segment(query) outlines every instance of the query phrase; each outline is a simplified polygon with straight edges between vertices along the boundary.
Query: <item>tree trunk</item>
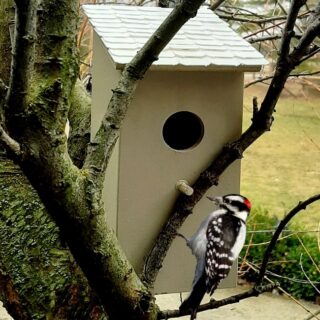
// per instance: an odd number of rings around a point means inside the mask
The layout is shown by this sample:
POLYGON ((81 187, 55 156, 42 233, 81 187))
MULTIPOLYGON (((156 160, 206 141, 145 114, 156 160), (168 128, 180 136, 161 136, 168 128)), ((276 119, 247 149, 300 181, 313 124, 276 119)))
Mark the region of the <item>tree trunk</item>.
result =
POLYGON ((60 235, 57 226, 46 212, 37 194, 32 188, 20 169, 11 161, 7 159, 5 153, 1 150, 0 157, 0 241, 0 298, 8 311, 14 319, 106 319, 99 304, 81 271, 74 260, 65 244, 60 239, 60 235))
MULTIPOLYGON (((11 316, 15 319, 107 319, 82 272, 75 262, 69 250, 61 239, 59 231, 55 223, 46 212, 38 196, 18 166, 8 159, 2 147, 0 146, 0 287, 0 298, 11 316)), ((11 60, 11 48, 9 30, 9 25, 14 17, 14 5, 12 0, 0 0, 0 76, 4 83, 8 86, 11 60)), ((78 85, 72 96, 73 108, 72 118, 78 119, 75 109, 82 110, 81 115, 82 119, 87 119, 90 102, 84 95, 78 85), (87 110, 87 117, 83 116, 87 110)), ((72 149, 72 140, 70 141, 72 152, 79 161, 85 156, 80 154, 79 141, 79 136, 88 139, 86 132, 91 124, 86 120, 76 122, 78 137, 72 149)))

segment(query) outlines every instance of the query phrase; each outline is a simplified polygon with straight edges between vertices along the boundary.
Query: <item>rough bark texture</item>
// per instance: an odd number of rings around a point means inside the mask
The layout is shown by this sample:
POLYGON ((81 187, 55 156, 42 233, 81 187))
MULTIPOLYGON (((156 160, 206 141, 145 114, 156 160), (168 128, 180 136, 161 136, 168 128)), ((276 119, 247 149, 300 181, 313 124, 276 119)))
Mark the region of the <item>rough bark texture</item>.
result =
POLYGON ((10 23, 14 17, 14 4, 13 0, 0 0, 0 31, 1 29, 0 36, 0 55, 1 59, 0 68, 0 78, 7 86, 9 83, 10 70, 11 60, 11 44, 10 40, 9 27, 10 23))
POLYGON ((91 119, 91 97, 89 96, 80 80, 77 80, 72 92, 70 100, 70 107, 68 117, 70 124, 70 129, 68 141, 68 151, 74 163, 78 168, 82 168, 84 160, 86 156, 87 145, 90 141, 91 119))
MULTIPOLYGON (((46 211, 38 196, 18 166, 9 160, 2 146, 0 146, 0 264, 0 299, 13 318, 18 319, 95 319, 101 320, 106 318, 98 300, 90 288, 86 279, 67 248, 65 242, 61 243, 59 231, 55 223, 46 211)), ((11 48, 8 25, 14 17, 12 10, 14 1, 5 0, 0 2, 0 57, 1 61, 0 68, 1 77, 8 85, 10 72, 11 48)), ((78 89, 73 92, 72 99, 76 109, 86 109, 89 104, 78 89)), ((72 153, 80 157, 79 141, 71 140, 70 145, 75 142, 77 153, 72 153)), ((0 100, 5 97, 5 87, 1 87, 0 100)), ((77 122, 77 129, 84 131, 81 127, 82 123, 77 122)))
POLYGON ((29 183, 17 165, 7 158, 5 153, 1 149, 0 158, 0 178, 1 182, 0 191, 0 267, 1 271, 0 280, 0 297, 9 313, 16 319, 106 319, 97 300, 89 286, 86 279, 78 267, 65 244, 60 242, 60 233, 55 223, 45 210, 37 194, 31 187, 29 183))

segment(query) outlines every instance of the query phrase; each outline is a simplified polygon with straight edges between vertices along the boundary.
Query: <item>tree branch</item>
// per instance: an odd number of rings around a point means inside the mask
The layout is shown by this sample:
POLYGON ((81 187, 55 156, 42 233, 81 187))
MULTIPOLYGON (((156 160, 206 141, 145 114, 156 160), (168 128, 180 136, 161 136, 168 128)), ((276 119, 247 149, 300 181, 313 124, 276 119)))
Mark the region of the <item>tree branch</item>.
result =
MULTIPOLYGON (((275 35, 270 35, 259 37, 251 38, 247 40, 250 44, 259 42, 275 40, 280 39, 282 38, 282 34, 273 34, 275 35)), ((296 34, 292 37, 299 39, 302 37, 302 34, 296 34)))
POLYGON ((283 36, 280 48, 280 56, 279 61, 285 61, 290 51, 290 46, 291 40, 294 35, 294 29, 296 22, 300 9, 306 2, 306 0, 293 0, 289 11, 288 16, 283 32, 283 36))
POLYGON ((7 149, 11 151, 16 156, 21 156, 21 151, 19 143, 10 137, 0 124, 0 141, 2 141, 7 149))
MULTIPOLYGON (((219 308, 223 306, 240 302, 242 300, 252 297, 256 297, 265 292, 270 291, 277 287, 277 284, 269 284, 260 287, 256 286, 251 289, 247 291, 224 299, 218 300, 211 300, 207 303, 199 306, 197 313, 205 311, 219 308)), ((186 315, 190 314, 190 312, 180 312, 180 310, 165 310, 158 313, 158 320, 162 319, 177 318, 186 315)))
POLYGON ((217 14, 221 19, 229 21, 236 21, 250 23, 261 25, 261 24, 274 22, 277 21, 285 21, 287 18, 288 17, 284 15, 282 16, 271 17, 261 18, 257 18, 253 19, 253 18, 240 17, 234 14, 222 14, 218 12, 217 13, 217 14))
POLYGON ((119 131, 136 88, 138 80, 140 80, 154 61, 157 60, 160 53, 178 31, 188 20, 196 15, 198 9, 204 0, 198 0, 196 1, 184 1, 172 10, 172 11, 143 47, 126 67, 123 71, 117 87, 113 90, 113 94, 106 113, 103 118, 102 123, 95 137, 89 147, 87 157, 85 161, 84 168, 89 170, 100 177, 101 182, 104 177, 104 173, 115 144, 119 135, 119 131))
POLYGON ((320 200, 320 194, 313 196, 302 202, 299 202, 297 206, 292 209, 284 218, 279 224, 273 235, 273 236, 265 252, 264 256, 256 283, 256 285, 260 285, 262 283, 266 270, 269 259, 272 251, 276 245, 277 242, 279 237, 283 230, 290 221, 295 215, 301 211, 306 209, 307 206, 319 200, 320 200))
POLYGON ((314 39, 320 35, 320 1, 315 9, 313 14, 310 18, 307 29, 304 33, 297 45, 291 53, 289 57, 289 59, 291 59, 293 63, 297 64, 301 63, 301 59, 307 54, 309 54, 308 50, 314 39))
MULTIPOLYGON (((311 76, 316 75, 320 73, 320 71, 316 71, 312 72, 309 72, 293 73, 288 76, 288 78, 295 78, 311 76)), ((269 80, 273 78, 273 76, 266 76, 245 84, 244 88, 247 88, 257 83, 263 82, 269 80)))
POLYGON ((79 168, 83 167, 83 163, 86 156, 86 150, 90 140, 91 109, 91 98, 86 91, 81 81, 78 79, 72 91, 70 99, 70 107, 68 117, 70 124, 70 129, 68 141, 68 151, 75 165, 79 168))
POLYGON ((9 89, 7 105, 10 105, 10 115, 8 112, 8 117, 13 113, 17 113, 26 107, 26 93, 27 93, 31 77, 31 73, 34 65, 35 41, 36 37, 37 5, 32 1, 16 1, 15 35, 11 68, 11 74, 9 84, 9 89))
POLYGON ((210 7, 210 10, 214 11, 222 5, 225 0, 217 0, 215 1, 214 2, 210 7))

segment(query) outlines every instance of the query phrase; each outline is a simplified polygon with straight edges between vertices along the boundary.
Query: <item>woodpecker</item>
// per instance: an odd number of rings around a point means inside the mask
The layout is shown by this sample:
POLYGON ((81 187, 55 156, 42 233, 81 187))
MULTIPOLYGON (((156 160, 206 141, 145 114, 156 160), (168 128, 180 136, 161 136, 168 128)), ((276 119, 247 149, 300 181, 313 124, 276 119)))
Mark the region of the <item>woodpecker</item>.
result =
POLYGON ((197 260, 196 269, 191 291, 189 295, 182 303, 180 307, 180 311, 191 310, 191 320, 196 319, 197 310, 205 293, 212 295, 222 279, 226 278, 231 268, 234 261, 238 256, 245 242, 246 230, 246 220, 251 209, 251 203, 247 198, 237 194, 229 194, 222 197, 206 197, 218 206, 217 210, 210 213, 206 219, 202 222, 194 235, 189 240, 180 234, 186 241, 187 245, 195 256, 197 260))

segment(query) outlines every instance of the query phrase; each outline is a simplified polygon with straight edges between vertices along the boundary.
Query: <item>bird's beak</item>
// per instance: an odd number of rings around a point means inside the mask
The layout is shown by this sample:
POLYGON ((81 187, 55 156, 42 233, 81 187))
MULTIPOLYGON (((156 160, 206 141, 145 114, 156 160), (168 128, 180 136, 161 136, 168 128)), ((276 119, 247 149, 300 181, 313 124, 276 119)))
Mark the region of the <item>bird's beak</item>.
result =
POLYGON ((211 201, 212 201, 217 205, 219 205, 223 203, 223 198, 219 196, 217 197, 207 196, 207 198, 211 201))

